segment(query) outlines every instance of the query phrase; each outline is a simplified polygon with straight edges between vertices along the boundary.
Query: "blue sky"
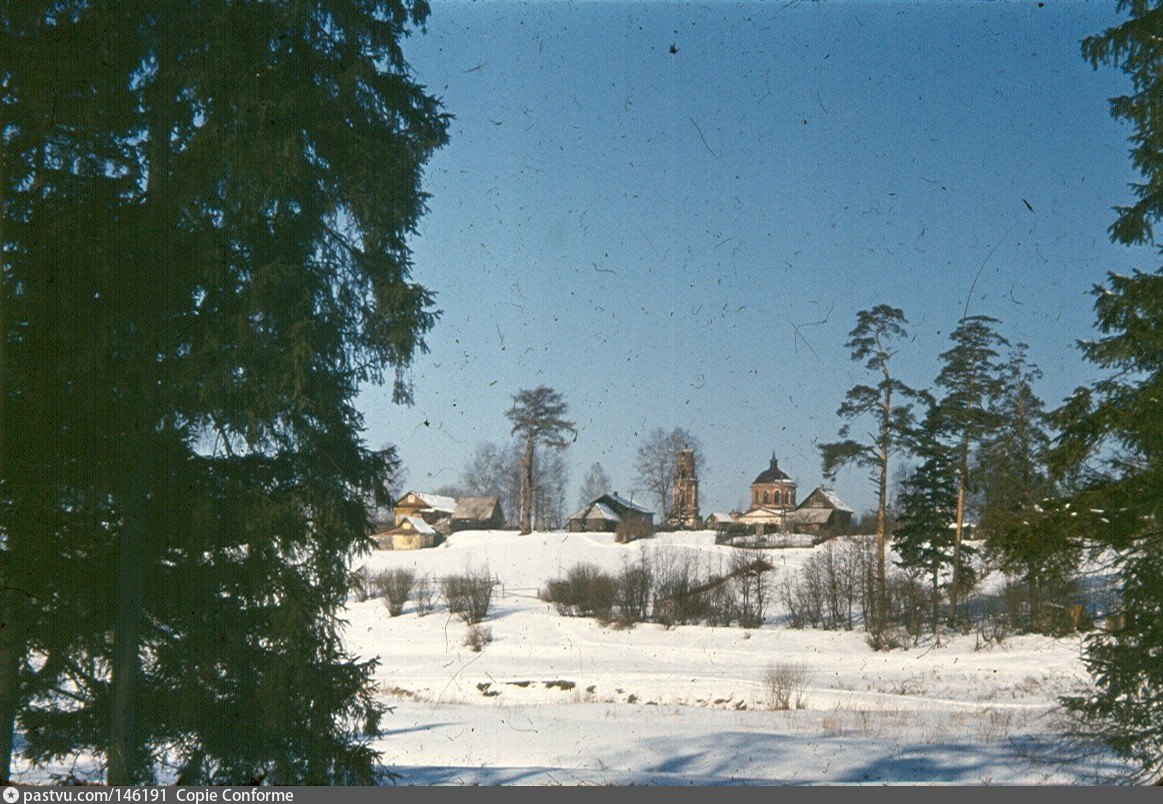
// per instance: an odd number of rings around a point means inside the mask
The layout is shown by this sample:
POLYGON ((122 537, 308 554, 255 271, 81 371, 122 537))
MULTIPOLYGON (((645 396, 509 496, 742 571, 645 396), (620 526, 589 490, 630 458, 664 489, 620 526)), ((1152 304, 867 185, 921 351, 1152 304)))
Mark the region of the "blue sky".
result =
MULTIPOLYGON (((1126 127, 1109 118, 1107 98, 1126 87, 1117 69, 1092 70, 1079 56, 1079 40, 1117 21, 1114 3, 801 3, 435 2, 427 30, 405 44, 414 71, 454 116, 450 144, 433 157, 425 177, 430 206, 414 242, 414 279, 436 291, 441 319, 411 372, 416 405, 393 406, 387 389, 366 388, 360 398, 370 445, 397 444, 414 488, 429 488, 455 481, 477 442, 507 439, 505 412, 515 391, 545 383, 563 392, 580 434, 569 451, 571 506, 586 469, 600 460, 620 493, 632 491, 637 444, 652 428, 681 426, 701 437, 708 462, 701 483, 703 513, 745 506, 748 485, 774 452, 805 494, 822 481, 816 444, 837 437, 836 409, 848 387, 865 377, 843 348, 857 311, 885 302, 904 309, 915 337, 896 359, 904 380, 928 388, 973 285, 969 312, 996 315, 1009 339, 1025 341, 1046 376, 1038 389, 1052 404, 1095 375, 1072 344, 1093 334, 1091 287, 1107 272, 1154 266, 1154 255, 1109 244, 1111 206, 1130 200, 1126 127)), ((874 490, 860 471, 841 474, 834 486, 858 511, 874 506, 874 490)))

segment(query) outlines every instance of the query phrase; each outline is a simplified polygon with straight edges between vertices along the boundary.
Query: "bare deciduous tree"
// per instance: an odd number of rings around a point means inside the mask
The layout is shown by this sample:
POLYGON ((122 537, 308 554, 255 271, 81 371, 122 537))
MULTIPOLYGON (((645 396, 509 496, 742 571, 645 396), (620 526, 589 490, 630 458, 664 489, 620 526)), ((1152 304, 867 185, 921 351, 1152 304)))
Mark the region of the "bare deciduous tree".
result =
POLYGON ((611 482, 600 462, 594 462, 588 471, 582 483, 578 503, 579 507, 587 504, 598 497, 610 491, 611 482))

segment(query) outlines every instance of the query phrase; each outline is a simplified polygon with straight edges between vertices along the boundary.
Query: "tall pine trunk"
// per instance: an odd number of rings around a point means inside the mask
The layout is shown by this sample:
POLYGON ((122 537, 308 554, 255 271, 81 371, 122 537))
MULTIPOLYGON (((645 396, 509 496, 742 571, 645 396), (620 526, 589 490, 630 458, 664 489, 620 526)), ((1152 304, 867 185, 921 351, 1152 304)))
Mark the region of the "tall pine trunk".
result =
POLYGON ((130 785, 143 781, 142 753, 138 745, 137 722, 137 703, 140 666, 140 655, 144 577, 144 557, 146 505, 144 476, 139 469, 131 474, 130 492, 133 497, 119 536, 117 551, 117 592, 114 625, 110 719, 107 750, 107 781, 109 785, 130 785))
POLYGON ((939 592, 939 574, 940 562, 934 562, 932 581, 932 625, 935 644, 940 644, 939 592))
POLYGON ((951 627, 956 625, 959 598, 961 591, 962 576, 961 569, 961 548, 963 529, 968 467, 968 451, 969 435, 967 429, 962 440, 957 502, 954 541, 952 582, 950 592, 950 604, 949 623, 951 627))
MULTIPOLYGON (((0 784, 10 780, 15 726, 19 696, 18 682, 21 638, 15 633, 21 620, 17 617, 11 573, 0 568, 0 784)), ((8 449, 6 424, 7 392, 4 380, 8 371, 6 363, 7 322, 5 300, 7 289, 2 275, 0 275, 0 479, 6 478, 6 458, 8 449)), ((4 151, 0 151, 0 211, 4 210, 7 193, 7 172, 4 151)), ((4 243, 3 229, 5 218, 0 213, 0 243, 4 243)), ((10 552, 5 563, 11 567, 10 552)), ((0 495, 7 494, 8 489, 0 490, 0 495)))
POLYGON ((1032 631, 1039 631, 1041 627, 1041 610, 1038 574, 1035 561, 1031 559, 1028 565, 1028 577, 1027 577, 1030 617, 1029 628, 1032 631))
POLYGON ((11 777, 14 743, 15 725, 21 697, 19 671, 24 652, 24 631, 16 597, 18 593, 12 584, 13 579, 6 574, 3 578, 2 608, 0 612, 0 783, 6 783, 11 777))
POLYGON ((522 465, 523 474, 521 508, 520 513, 520 533, 524 535, 532 532, 532 513, 534 498, 534 444, 531 437, 526 442, 522 465))
MULTIPOLYGON (((880 470, 878 483, 877 535, 876 613, 874 631, 874 644, 879 651, 883 646, 887 612, 886 571, 886 545, 887 539, 886 526, 887 490, 888 462, 890 444, 891 408, 891 383, 886 382, 882 412, 880 439, 880 470)), ((889 376, 885 370, 886 381, 889 376)))
POLYGON ((954 540, 953 569, 950 599, 950 612, 949 621, 950 625, 955 627, 962 581, 961 562, 961 546, 963 534, 966 489, 968 484, 970 434, 969 425, 973 401, 975 371, 969 376, 965 397, 966 409, 964 413, 965 418, 962 424, 963 430, 960 451, 959 481, 954 540))
MULTIPOLYGON (((107 738, 107 782, 111 785, 128 785, 145 781, 145 753, 138 730, 138 702, 140 681, 145 571, 151 473, 150 444, 154 432, 157 391, 152 363, 143 357, 158 352, 150 341, 154 333, 139 327, 130 335, 128 384, 135 409, 128 434, 132 441, 128 482, 124 489, 123 521, 116 548, 116 582, 109 722, 107 738)), ((148 253, 161 276, 165 276, 170 255, 164 235, 151 244, 151 234, 165 230, 159 199, 168 148, 168 128, 157 113, 148 126, 148 172, 145 197, 146 209, 135 255, 140 261, 148 253)), ((169 64, 164 33, 160 34, 157 58, 159 69, 153 88, 152 105, 157 106, 163 91, 157 85, 165 81, 165 67, 169 64)), ((139 282, 135 291, 143 296, 134 299, 138 312, 147 309, 149 288, 139 282)))

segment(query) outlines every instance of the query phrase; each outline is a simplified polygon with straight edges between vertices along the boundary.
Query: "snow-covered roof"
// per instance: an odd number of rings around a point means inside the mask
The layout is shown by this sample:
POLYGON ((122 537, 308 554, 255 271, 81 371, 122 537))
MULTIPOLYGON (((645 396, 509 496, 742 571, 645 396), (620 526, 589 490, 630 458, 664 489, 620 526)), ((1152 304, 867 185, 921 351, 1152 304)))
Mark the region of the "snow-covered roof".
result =
POLYGON ((637 511, 640 513, 653 515, 654 512, 624 498, 615 492, 604 495, 620 505, 626 508, 637 511))
POLYGON ((422 535, 434 535, 438 532, 420 517, 410 517, 403 517, 414 529, 418 533, 422 535))
POLYGON ((436 511, 445 512, 449 514, 453 513, 456 507, 456 499, 449 496, 438 495, 425 492, 415 491, 414 494, 426 503, 428 507, 436 511))
POLYGON ((836 492, 830 489, 822 489, 822 492, 832 504, 836 510, 849 513, 853 513, 853 510, 843 502, 836 492))
POLYGON ((731 514, 722 512, 713 512, 706 517, 706 521, 727 522, 734 521, 734 517, 731 516, 731 514))
POLYGON ((585 516, 586 519, 602 519, 615 522, 620 522, 620 517, 611 508, 600 502, 596 502, 592 504, 589 512, 585 516))

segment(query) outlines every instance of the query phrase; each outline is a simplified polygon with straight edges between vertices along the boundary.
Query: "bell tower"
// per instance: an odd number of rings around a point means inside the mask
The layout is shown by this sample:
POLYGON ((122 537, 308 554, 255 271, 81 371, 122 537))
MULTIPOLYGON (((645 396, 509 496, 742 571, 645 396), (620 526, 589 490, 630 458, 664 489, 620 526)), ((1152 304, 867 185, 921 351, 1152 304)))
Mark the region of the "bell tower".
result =
POLYGON ((683 448, 676 453, 676 467, 673 490, 673 501, 670 518, 677 528, 699 528, 702 523, 699 513, 698 484, 693 450, 683 448))

